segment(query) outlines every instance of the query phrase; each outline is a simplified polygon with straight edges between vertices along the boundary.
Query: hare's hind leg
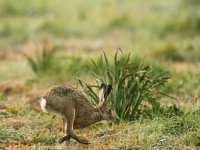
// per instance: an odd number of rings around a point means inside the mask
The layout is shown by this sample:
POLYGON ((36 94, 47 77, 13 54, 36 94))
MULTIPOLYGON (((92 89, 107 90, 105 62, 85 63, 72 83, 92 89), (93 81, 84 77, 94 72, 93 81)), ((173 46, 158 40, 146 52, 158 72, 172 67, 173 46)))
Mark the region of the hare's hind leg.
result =
POLYGON ((65 140, 67 145, 68 145, 70 141, 71 136, 68 134, 66 136, 62 137, 59 141, 60 144, 64 142, 65 140))
POLYGON ((67 135, 60 139, 59 143, 63 143, 65 140, 65 144, 68 145, 70 142, 70 138, 71 138, 69 134, 68 135, 67 132, 67 121, 63 115, 62 118, 62 131, 65 135, 66 133, 67 135))
POLYGON ((60 143, 64 142, 66 140, 70 140, 68 139, 72 138, 79 142, 80 143, 84 144, 88 144, 90 143, 86 138, 81 136, 77 136, 73 131, 73 127, 75 116, 75 108, 72 108, 72 109, 68 111, 65 115, 65 119, 67 120, 67 135, 63 137, 60 141, 60 143))

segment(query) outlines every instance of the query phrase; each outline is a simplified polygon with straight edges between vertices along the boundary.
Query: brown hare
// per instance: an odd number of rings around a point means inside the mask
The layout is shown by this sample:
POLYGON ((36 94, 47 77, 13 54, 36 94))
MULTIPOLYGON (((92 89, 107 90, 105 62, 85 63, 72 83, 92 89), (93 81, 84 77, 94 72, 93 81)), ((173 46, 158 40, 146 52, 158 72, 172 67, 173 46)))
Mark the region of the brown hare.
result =
POLYGON ((55 86, 49 89, 49 90, 42 99, 40 103, 41 107, 44 112, 53 112, 58 114, 62 116, 63 120, 64 131, 66 132, 66 136, 65 136, 59 140, 60 144, 61 143, 65 141, 69 141, 71 137, 80 143, 85 144, 89 144, 90 142, 85 138, 81 136, 77 136, 74 132, 73 129, 78 129, 87 127, 93 124, 103 120, 114 120, 115 116, 111 109, 107 104, 107 100, 112 88, 112 86, 101 83, 101 84, 99 88, 99 103, 97 106, 93 106, 85 96, 79 91, 78 90, 71 87, 65 86, 55 86))

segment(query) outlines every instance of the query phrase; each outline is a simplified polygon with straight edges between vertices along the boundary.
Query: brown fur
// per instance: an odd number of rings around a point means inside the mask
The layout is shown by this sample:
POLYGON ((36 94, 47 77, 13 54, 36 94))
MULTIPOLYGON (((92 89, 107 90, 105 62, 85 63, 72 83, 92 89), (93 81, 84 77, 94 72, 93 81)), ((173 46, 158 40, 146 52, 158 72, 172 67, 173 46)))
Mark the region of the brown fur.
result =
MULTIPOLYGON (((106 105, 105 101, 103 102, 102 103, 100 99, 101 105, 94 107, 81 92, 71 87, 65 86, 55 86, 51 88, 50 88, 43 98, 46 100, 46 109, 51 112, 54 112, 61 115, 63 119, 63 124, 65 127, 65 132, 68 134, 60 140, 60 144, 61 143, 72 138, 73 138, 79 142, 85 144, 89 144, 89 141, 87 140, 83 137, 78 136, 74 134, 73 129, 78 129, 87 127, 102 120, 111 120, 115 119, 114 115, 112 113, 111 109, 106 105)), ((104 99, 107 99, 111 89, 110 89, 106 91, 107 88, 103 88, 104 92, 103 93, 104 99)))

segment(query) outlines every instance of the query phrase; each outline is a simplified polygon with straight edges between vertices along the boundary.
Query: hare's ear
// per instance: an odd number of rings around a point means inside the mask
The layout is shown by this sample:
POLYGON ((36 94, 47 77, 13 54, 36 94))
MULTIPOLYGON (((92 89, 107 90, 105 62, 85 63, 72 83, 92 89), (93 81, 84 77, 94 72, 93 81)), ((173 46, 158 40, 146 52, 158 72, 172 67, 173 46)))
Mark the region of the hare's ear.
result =
POLYGON ((98 106, 101 107, 104 105, 107 100, 110 93, 111 93, 112 87, 111 85, 106 85, 102 83, 101 88, 100 86, 99 97, 100 100, 98 106))
POLYGON ((111 85, 107 85, 103 83, 100 79, 96 79, 97 83, 99 87, 99 104, 96 106, 100 108, 101 107, 102 107, 107 100, 110 93, 111 93, 112 87, 111 85))
POLYGON ((103 83, 102 82, 99 88, 99 98, 100 102, 104 101, 105 99, 104 98, 104 94, 106 90, 106 85, 103 83))
POLYGON ((112 89, 112 85, 106 85, 106 86, 103 96, 104 101, 107 101, 108 97, 110 94, 112 89))

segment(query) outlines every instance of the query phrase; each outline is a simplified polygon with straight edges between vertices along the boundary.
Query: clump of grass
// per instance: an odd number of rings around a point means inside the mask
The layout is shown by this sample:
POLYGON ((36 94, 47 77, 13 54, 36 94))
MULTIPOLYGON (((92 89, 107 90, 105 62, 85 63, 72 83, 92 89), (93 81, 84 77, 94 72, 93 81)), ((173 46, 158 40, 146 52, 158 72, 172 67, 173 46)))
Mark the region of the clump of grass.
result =
MULTIPOLYGON (((144 107, 143 103, 149 103, 147 104, 154 108, 159 108, 160 104, 158 101, 161 95, 166 95, 157 89, 160 89, 160 87, 164 86, 167 81, 170 77, 168 73, 163 72, 153 77, 153 68, 148 65, 144 65, 142 61, 139 64, 134 62, 131 58, 130 54, 128 55, 124 55, 118 59, 118 50, 113 58, 113 62, 109 62, 109 61, 105 53, 100 57, 98 64, 92 59, 92 64, 90 67, 92 72, 95 76, 99 78, 105 83, 113 85, 113 89, 112 94, 110 98, 110 103, 115 110, 119 118, 125 120, 134 120, 138 114, 140 108, 144 107)), ((92 99, 94 104, 98 104, 98 97, 95 93, 93 87, 95 87, 94 85, 90 85, 83 81, 78 78, 79 82, 83 89, 92 99)))
POLYGON ((0 129, 0 143, 10 143, 16 141, 22 141, 20 142, 24 141, 23 142, 25 141, 25 137, 17 132, 15 131, 17 130, 11 129, 7 129, 4 128, 0 129))
POLYGON ((48 130, 41 131, 39 130, 35 130, 33 129, 28 131, 28 130, 23 127, 18 130, 16 130, 12 128, 4 128, 0 129, 0 143, 4 144, 6 143, 10 143, 8 144, 19 142, 23 144, 31 144, 42 143, 48 145, 54 144, 56 143, 59 136, 57 133, 52 132, 48 130))
POLYGON ((67 36, 68 34, 67 26, 65 22, 63 20, 59 19, 54 19, 56 20, 50 20, 43 23, 39 29, 40 32, 46 32, 56 36, 67 36))
POLYGON ((157 58, 166 60, 170 61, 179 62, 196 62, 200 61, 200 51, 198 49, 198 45, 191 45, 189 44, 183 48, 179 48, 178 46, 173 43, 171 43, 167 42, 155 48, 155 50, 152 55, 157 58))
POLYGON ((200 1, 198 0, 184 0, 183 3, 184 6, 185 4, 188 8, 188 5, 194 7, 194 6, 197 7, 198 7, 198 6, 200 3, 200 1))
POLYGON ((153 54, 155 57, 160 57, 158 58, 174 61, 183 61, 184 59, 183 55, 179 52, 178 47, 171 43, 167 43, 163 45, 158 48, 157 49, 153 54))
POLYGON ((37 143, 42 143, 47 145, 51 145, 56 143, 58 138, 60 137, 55 133, 48 130, 45 130, 45 131, 34 133, 33 132, 33 137, 31 141, 28 142, 31 143, 29 142, 34 143, 36 144, 37 143))
POLYGON ((165 135, 174 136, 178 136, 182 134, 186 134, 187 132, 196 131, 199 127, 199 122, 200 124, 199 120, 200 121, 197 116, 191 113, 187 113, 181 116, 176 116, 172 118, 168 121, 164 123, 162 130, 163 134, 165 135))
POLYGON ((157 107, 150 108, 146 106, 139 110, 140 112, 138 118, 141 120, 148 118, 151 119, 156 118, 160 118, 164 117, 167 118, 171 118, 177 116, 182 116, 184 112, 179 108, 175 105, 167 106, 162 106, 162 108, 159 104, 157 107))
POLYGON ((9 39, 9 38, 13 40, 11 41, 17 42, 21 42, 27 40, 29 36, 28 33, 27 27, 21 24, 20 26, 18 25, 16 25, 14 26, 8 23, 5 23, 0 29, 0 36, 5 39, 9 39))
POLYGON ((6 1, 2 1, 0 2, 1 4, 1 13, 0 15, 4 17, 5 16, 30 16, 43 15, 47 13, 48 13, 48 3, 44 2, 38 2, 40 3, 36 2, 34 3, 32 2, 30 6, 30 3, 24 0, 22 0, 20 4, 18 3, 13 3, 13 1, 12 0, 8 0, 6 1))
POLYGON ((88 68, 89 64, 89 61, 82 59, 84 58, 78 57, 73 56, 75 57, 70 56, 72 57, 68 57, 69 62, 68 63, 67 68, 68 72, 71 72, 71 74, 77 74, 75 73, 83 74, 87 73, 88 68))
POLYGON ((24 12, 24 8, 19 6, 15 3, 11 2, 13 1, 7 0, 9 1, 6 1, 2 3, 3 9, 2 10, 2 14, 7 15, 18 15, 23 13, 24 12))
POLYGON ((200 86, 200 72, 198 71, 194 73, 193 71, 187 71, 189 72, 185 72, 175 73, 174 76, 173 80, 170 81, 166 90, 171 93, 176 94, 178 96, 184 96, 184 99, 187 99, 187 101, 193 99, 194 101, 194 99, 199 97, 197 93, 199 92, 200 86))
POLYGON ((180 35, 188 37, 191 36, 198 35, 200 32, 200 27, 199 29, 200 24, 200 20, 199 5, 199 1, 197 0, 186 0, 181 3, 182 5, 183 3, 182 7, 183 5, 182 9, 186 10, 187 13, 184 14, 184 17, 179 17, 178 20, 176 16, 175 19, 171 19, 166 22, 164 26, 164 28, 162 28, 161 35, 164 35, 169 33, 173 33, 173 32, 180 35))
POLYGON ((32 70, 37 76, 38 77, 50 77, 48 76, 55 77, 56 75, 56 79, 65 79, 66 75, 68 77, 72 77, 74 73, 81 75, 86 73, 87 72, 88 64, 89 61, 84 60, 82 57, 70 56, 60 56, 58 53, 58 48, 54 47, 51 49, 45 49, 45 48, 41 51, 37 53, 36 57, 34 58, 30 56, 26 55, 25 56, 28 62, 28 63, 32 70))
POLYGON ((198 128, 198 131, 194 131, 187 133, 186 137, 185 137, 184 141, 186 144, 187 145, 194 145, 199 147, 200 145, 200 131, 198 128))
POLYGON ((41 75, 48 75, 54 73, 59 73, 60 71, 59 63, 58 62, 60 61, 57 61, 56 53, 57 49, 56 48, 48 49, 44 48, 41 52, 42 53, 38 53, 35 59, 27 55, 25 55, 26 58, 29 64, 34 72, 35 73, 40 76, 41 75))
POLYGON ((118 28, 125 26, 127 26, 131 24, 129 16, 128 18, 127 15, 121 15, 117 17, 116 17, 111 20, 109 24, 109 28, 113 29, 118 28))
POLYGON ((181 25, 180 28, 180 32, 186 33, 190 36, 191 35, 198 35, 200 32, 200 15, 196 12, 192 13, 190 13, 181 25))

